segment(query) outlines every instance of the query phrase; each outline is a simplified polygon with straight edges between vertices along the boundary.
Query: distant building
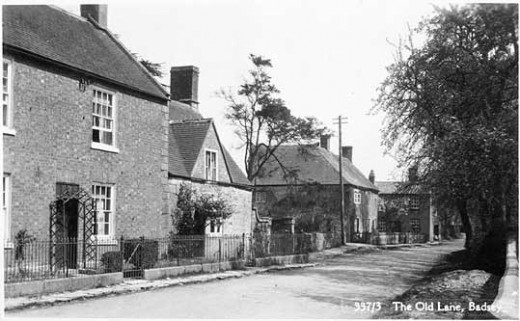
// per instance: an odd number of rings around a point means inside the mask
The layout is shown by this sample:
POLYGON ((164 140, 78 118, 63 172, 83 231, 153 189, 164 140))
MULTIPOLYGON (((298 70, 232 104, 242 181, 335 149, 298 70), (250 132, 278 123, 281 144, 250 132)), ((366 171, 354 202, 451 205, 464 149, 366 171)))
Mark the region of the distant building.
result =
MULTIPOLYGON (((340 213, 341 205, 341 194, 339 180, 339 167, 338 156, 329 151, 329 145, 330 137, 322 137, 320 145, 283 145, 279 147, 272 158, 265 165, 260 176, 255 181, 254 205, 258 210, 259 216, 272 218, 273 233, 286 232, 324 232, 339 241, 341 233, 340 213)), ((378 188, 355 167, 352 162, 352 147, 343 147, 342 169, 345 198, 345 234, 347 241, 363 241, 367 234, 377 229, 377 196, 378 188)))
MULTIPOLYGON (((409 180, 404 182, 390 181, 379 181, 375 183, 379 190, 378 219, 378 233, 385 234, 401 233, 402 235, 409 234, 418 236, 416 242, 420 242, 433 241, 435 234, 439 235, 439 224, 436 215, 436 210, 432 201, 431 193, 417 182, 417 171, 414 167, 409 170, 409 180)), ((402 242, 410 242, 410 240, 401 239, 402 242)))

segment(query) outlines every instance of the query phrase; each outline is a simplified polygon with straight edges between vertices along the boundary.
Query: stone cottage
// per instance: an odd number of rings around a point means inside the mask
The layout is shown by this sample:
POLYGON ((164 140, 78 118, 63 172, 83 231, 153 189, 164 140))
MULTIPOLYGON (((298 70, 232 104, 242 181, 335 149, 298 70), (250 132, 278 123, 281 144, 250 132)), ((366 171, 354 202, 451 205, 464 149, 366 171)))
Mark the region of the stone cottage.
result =
POLYGON ((16 233, 24 229, 39 239, 75 238, 111 242, 120 237, 154 236, 165 234, 169 217, 168 160, 168 94, 107 28, 107 5, 81 5, 81 17, 53 6, 35 5, 3 6, 3 162, 3 215, 8 248, 16 233))
POLYGON ((433 241, 435 234, 439 235, 439 224, 430 192, 418 183, 417 178, 417 171, 414 167, 409 170, 409 176, 408 180, 403 182, 393 181, 377 181, 376 186, 380 189, 378 208, 378 232, 383 238, 394 237, 399 238, 395 240, 383 240, 383 242, 404 243, 422 242, 433 241))
MULTIPOLYGON (((340 239, 341 231, 340 217, 341 207, 341 191, 339 181, 339 167, 338 156, 333 154, 329 149, 329 137, 322 137, 320 144, 302 145, 283 145, 278 148, 274 157, 267 162, 261 174, 255 181, 254 204, 261 216, 271 218, 273 233, 323 232, 336 239, 340 239)), ((378 188, 363 175, 352 163, 352 147, 345 146, 343 150, 342 164, 345 201, 345 236, 347 241, 363 241, 369 233, 377 230, 377 196, 378 188)))
POLYGON ((218 195, 229 202, 232 206, 234 213, 225 222, 208 222, 206 229, 206 235, 212 236, 247 233, 251 233, 252 201, 252 188, 251 184, 223 145, 219 137, 215 124, 212 119, 203 118, 198 109, 198 68, 193 66, 183 66, 171 68, 171 92, 169 132, 169 157, 168 170, 169 184, 172 194, 170 205, 173 210, 177 202, 177 194, 182 183, 189 184, 201 193, 213 195, 218 195))

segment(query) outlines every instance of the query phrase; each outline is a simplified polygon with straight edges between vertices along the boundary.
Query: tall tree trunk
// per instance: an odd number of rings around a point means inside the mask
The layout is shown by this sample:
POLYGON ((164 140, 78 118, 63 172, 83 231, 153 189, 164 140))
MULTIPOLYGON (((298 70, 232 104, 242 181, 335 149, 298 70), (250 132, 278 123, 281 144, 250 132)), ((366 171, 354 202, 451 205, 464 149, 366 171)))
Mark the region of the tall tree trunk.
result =
POLYGON ((469 249, 473 234, 472 231, 472 227, 468 214, 467 208, 467 204, 466 200, 457 200, 456 203, 457 208, 459 213, 466 237, 465 242, 465 249, 469 249))

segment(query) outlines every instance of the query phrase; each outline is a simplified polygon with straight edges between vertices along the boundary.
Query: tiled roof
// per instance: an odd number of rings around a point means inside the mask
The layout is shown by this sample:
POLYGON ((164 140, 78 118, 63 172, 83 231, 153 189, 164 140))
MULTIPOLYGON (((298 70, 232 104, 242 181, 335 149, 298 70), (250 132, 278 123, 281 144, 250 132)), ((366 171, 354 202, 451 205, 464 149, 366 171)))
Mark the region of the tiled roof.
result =
POLYGON ((380 194, 427 194, 429 193, 424 187, 419 184, 410 182, 388 181, 377 181, 376 184, 380 191, 380 194))
MULTIPOLYGON (((316 183, 330 185, 339 184, 339 169, 338 156, 333 154, 325 149, 314 145, 284 145, 279 147, 275 153, 276 157, 283 166, 296 174, 296 183, 316 183)), ((276 159, 271 158, 264 166, 263 171, 261 176, 257 178, 256 185, 287 185, 289 181, 284 176, 284 172, 276 159)), ((347 158, 343 158, 342 162, 343 180, 345 184, 373 190, 379 189, 367 179, 347 158)))
POLYGON ((170 156, 170 159, 174 161, 171 165, 170 172, 175 175, 181 174, 177 169, 180 161, 182 163, 184 171, 191 176, 192 171, 207 135, 209 129, 211 125, 211 120, 205 119, 206 120, 177 122, 170 124, 170 146, 175 145, 169 152, 170 156))
MULTIPOLYGON (((216 129, 211 119, 203 119, 189 120, 190 119, 179 122, 173 122, 170 124, 169 139, 169 171, 171 175, 192 178, 192 172, 198 156, 201 151, 210 128, 216 129)), ((235 162, 229 153, 219 140, 220 148, 225 161, 231 183, 241 185, 250 186, 251 184, 244 174, 235 162)))
POLYGON ((179 102, 174 100, 170 100, 169 105, 169 114, 170 120, 176 121, 180 121, 197 119, 201 119, 204 117, 196 109, 187 104, 179 102))
POLYGON ((140 64, 132 56, 110 32, 95 25, 82 17, 76 16, 56 7, 40 5, 3 5, 3 46, 27 53, 32 55, 85 73, 92 76, 101 78, 136 91, 164 99, 168 98, 167 93, 140 64))

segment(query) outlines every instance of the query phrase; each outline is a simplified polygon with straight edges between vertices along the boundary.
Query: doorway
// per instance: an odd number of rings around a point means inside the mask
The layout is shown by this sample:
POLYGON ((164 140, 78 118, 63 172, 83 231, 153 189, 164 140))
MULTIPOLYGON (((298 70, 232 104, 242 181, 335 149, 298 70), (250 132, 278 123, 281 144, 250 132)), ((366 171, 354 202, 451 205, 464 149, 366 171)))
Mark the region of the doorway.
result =
POLYGON ((58 220, 61 221, 62 228, 57 236, 61 241, 56 253, 61 253, 63 256, 63 261, 65 266, 70 269, 74 269, 77 268, 78 249, 78 233, 79 203, 77 197, 73 197, 79 192, 79 184, 63 183, 56 183, 56 198, 61 197, 64 195, 70 195, 70 198, 62 198, 57 200, 57 212, 59 216, 58 220))

